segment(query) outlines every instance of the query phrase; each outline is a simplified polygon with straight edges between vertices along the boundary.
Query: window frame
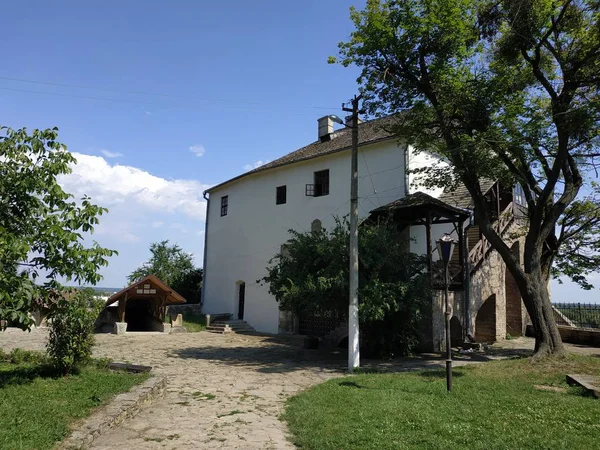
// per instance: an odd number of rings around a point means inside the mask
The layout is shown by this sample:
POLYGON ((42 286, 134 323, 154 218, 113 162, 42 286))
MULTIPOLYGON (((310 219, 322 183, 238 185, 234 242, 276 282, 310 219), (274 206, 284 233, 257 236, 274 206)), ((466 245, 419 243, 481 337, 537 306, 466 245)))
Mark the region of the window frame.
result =
POLYGON ((287 202, 287 185, 283 185, 281 186, 277 186, 276 189, 276 205, 286 204, 287 202))
POLYGON ((221 217, 227 216, 228 214, 228 195, 224 195, 226 196, 221 196, 221 208, 220 212, 221 217))
POLYGON ((315 171, 314 174, 314 184, 313 197, 319 197, 329 195, 330 191, 330 169, 323 169, 325 170, 315 171))

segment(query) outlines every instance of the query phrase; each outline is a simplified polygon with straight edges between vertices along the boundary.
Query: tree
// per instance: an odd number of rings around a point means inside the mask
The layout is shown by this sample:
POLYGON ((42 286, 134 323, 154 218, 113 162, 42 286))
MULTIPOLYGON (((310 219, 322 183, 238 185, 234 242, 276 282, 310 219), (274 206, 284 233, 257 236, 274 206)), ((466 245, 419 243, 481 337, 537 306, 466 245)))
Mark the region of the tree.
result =
POLYGON ((70 166, 77 161, 58 140, 58 129, 34 130, 30 135, 26 129, 13 130, 2 126, 0 138, 0 318, 6 326, 8 322, 27 330, 33 322, 28 313, 34 309, 43 307, 50 308, 61 297, 62 287, 58 279, 62 277, 70 281, 95 285, 101 278, 98 272, 99 268, 108 264, 108 258, 117 252, 100 247, 95 241, 89 248, 84 245, 84 234, 93 232, 99 216, 108 211, 91 203, 90 198, 85 196, 78 202, 61 188, 56 178, 71 172, 70 166))
POLYGON ((497 1, 451 0, 369 0, 364 11, 350 10, 355 28, 348 42, 339 43, 339 58, 330 58, 346 66, 353 64, 361 69, 359 80, 370 114, 398 114, 394 131, 412 140, 417 149, 435 151, 452 164, 425 169, 431 184, 447 187, 460 182, 465 185, 474 201, 476 218, 484 235, 502 257, 516 281, 533 325, 536 339, 535 356, 563 353, 563 346, 554 319, 547 287, 553 263, 561 254, 560 248, 572 235, 556 235, 556 224, 575 200, 583 184, 586 167, 599 155, 600 5, 596 0, 501 0, 497 1), (480 184, 483 178, 500 180, 509 185, 521 184, 527 204, 528 226, 526 230, 523 267, 493 227, 480 184))
POLYGON ((92 348, 95 342, 94 331, 94 324, 100 312, 104 306, 104 302, 95 298, 93 289, 89 288, 72 291, 69 296, 59 299, 48 317, 50 319, 47 352, 60 372, 64 375, 71 373, 90 360, 92 353, 92 348))
POLYGON ((150 247, 151 256, 149 260, 141 266, 134 270, 128 277, 129 283, 133 283, 149 275, 154 275, 171 287, 185 298, 190 303, 198 303, 200 300, 200 293, 202 278, 202 269, 195 268, 192 255, 183 251, 183 249, 177 245, 170 245, 168 240, 152 243, 150 247))
MULTIPOLYGON (((369 354, 410 353, 416 348, 422 334, 422 322, 427 316, 427 303, 431 307, 428 278, 425 258, 408 253, 405 236, 394 225, 382 224, 378 225, 362 225, 359 236, 359 261, 361 277, 360 295, 361 347, 366 348, 369 354)), ((298 315, 319 315, 326 312, 335 312, 337 317, 344 317, 347 311, 349 270, 348 257, 349 234, 348 223, 338 221, 331 231, 323 230, 301 233, 290 229, 291 237, 284 246, 283 250, 272 258, 265 277, 258 281, 269 283, 269 293, 275 296, 282 310, 291 311, 298 315)))

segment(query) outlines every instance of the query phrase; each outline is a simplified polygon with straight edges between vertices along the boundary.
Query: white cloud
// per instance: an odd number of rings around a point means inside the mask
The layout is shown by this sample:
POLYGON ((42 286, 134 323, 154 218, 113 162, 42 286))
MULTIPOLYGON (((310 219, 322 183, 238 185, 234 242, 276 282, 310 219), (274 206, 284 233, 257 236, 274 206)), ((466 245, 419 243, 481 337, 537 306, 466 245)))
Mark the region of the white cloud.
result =
POLYGON ((206 202, 201 194, 210 186, 194 180, 185 180, 181 179, 169 180, 155 176, 139 168, 119 164, 111 165, 102 157, 77 153, 73 153, 77 161, 72 173, 61 177, 60 182, 67 192, 73 193, 77 199, 87 193, 96 203, 109 208, 119 205, 125 205, 129 215, 133 210, 150 211, 156 213, 181 213, 191 219, 203 221, 206 213, 206 202))
POLYGON ((103 149, 101 152, 105 157, 110 158, 118 158, 124 156, 122 153, 116 152, 112 152, 108 150, 103 149))
POLYGON ((151 224, 152 227, 154 228, 158 228, 164 225, 164 222, 162 221, 153 221, 151 224))
POLYGON ((170 228, 181 232, 183 233, 187 233, 188 231, 188 230, 183 224, 179 223, 172 223, 170 226, 170 228))
POLYGON ((255 162, 254 163, 245 165, 243 168, 247 171, 255 169, 270 162, 270 160, 264 160, 266 161, 260 160, 259 160, 255 162))
POLYGON ((189 151, 196 155, 198 157, 200 157, 204 155, 205 151, 205 149, 203 145, 197 144, 189 147, 189 151))

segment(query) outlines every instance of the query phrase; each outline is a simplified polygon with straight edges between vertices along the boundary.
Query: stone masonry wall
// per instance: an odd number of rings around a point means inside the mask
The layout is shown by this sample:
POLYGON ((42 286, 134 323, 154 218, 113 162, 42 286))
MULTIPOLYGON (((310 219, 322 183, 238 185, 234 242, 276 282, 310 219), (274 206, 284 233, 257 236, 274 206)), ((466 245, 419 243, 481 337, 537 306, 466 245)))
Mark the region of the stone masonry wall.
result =
MULTIPOLYGON (((468 320, 465 324, 464 297, 464 291, 450 292, 450 302, 453 306, 453 317, 457 318, 462 326, 464 335, 469 334, 476 336, 476 324, 489 329, 484 335, 486 341, 505 340, 507 332, 507 321, 510 326, 509 334, 518 335, 517 331, 520 317, 520 328, 524 333, 528 316, 513 279, 506 279, 506 265, 498 252, 492 250, 472 277, 471 282, 471 296, 468 320), (519 295, 520 308, 513 307, 516 295, 519 295), (507 317, 507 294, 514 297, 510 297, 507 317), (488 299, 489 303, 481 309, 488 299), (478 320, 478 314, 482 313, 478 320)), ((444 303, 444 291, 434 291, 431 319, 434 351, 443 351, 445 344, 444 303)), ((516 236, 508 240, 509 246, 518 241, 522 260, 523 239, 516 236)), ((506 234, 509 238, 519 229, 519 225, 513 224, 506 234)))
POLYGON ((168 306, 168 310, 167 313, 172 315, 181 314, 186 314, 184 313, 195 315, 202 315, 202 309, 200 304, 184 304, 182 305, 172 305, 168 306))

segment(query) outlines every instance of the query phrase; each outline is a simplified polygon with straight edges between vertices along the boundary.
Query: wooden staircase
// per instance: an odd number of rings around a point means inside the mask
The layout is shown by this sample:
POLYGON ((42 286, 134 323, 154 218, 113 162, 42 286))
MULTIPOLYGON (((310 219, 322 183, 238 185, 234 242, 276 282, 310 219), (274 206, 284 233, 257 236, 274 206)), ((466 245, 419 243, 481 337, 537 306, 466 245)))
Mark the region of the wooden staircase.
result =
MULTIPOLYGON (((479 228, 478 226, 473 226, 467 231, 469 238, 469 260, 471 268, 471 275, 478 269, 485 259, 492 248, 491 245, 485 236, 481 235, 479 239, 475 241, 473 245, 471 245, 471 236, 475 237, 480 235, 479 228)), ((492 224, 492 226, 496 231, 500 237, 504 237, 506 233, 514 221, 515 217, 513 211, 513 203, 511 202, 500 215, 497 221, 492 224)))
POLYGON ((235 333, 256 333, 255 329, 251 326, 244 320, 219 320, 212 323, 205 329, 212 333, 222 334, 235 333))
MULTIPOLYGON (((474 274, 485 260, 492 249, 491 245, 487 239, 481 233, 478 225, 473 225, 466 230, 468 241, 468 247, 470 267, 470 277, 474 274)), ((456 248, 449 265, 450 290, 462 290, 463 280, 463 265, 460 259, 460 252, 456 248)), ((515 219, 513 212, 513 203, 510 203, 500 215, 498 219, 492 225, 501 237, 505 235, 515 219)), ((437 261, 434 265, 433 282, 438 289, 443 289, 444 271, 441 261, 437 261)))

